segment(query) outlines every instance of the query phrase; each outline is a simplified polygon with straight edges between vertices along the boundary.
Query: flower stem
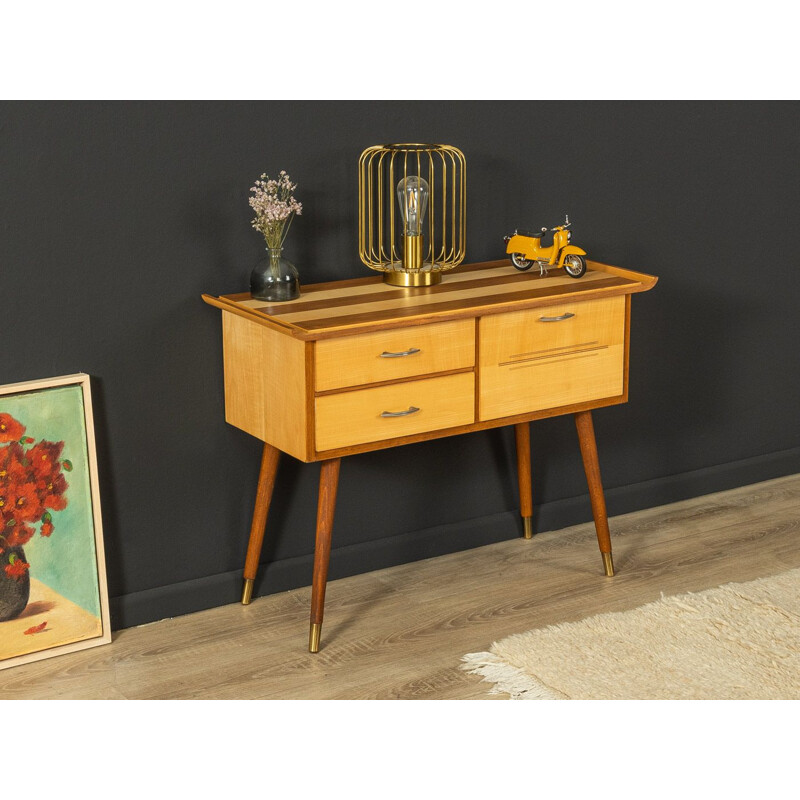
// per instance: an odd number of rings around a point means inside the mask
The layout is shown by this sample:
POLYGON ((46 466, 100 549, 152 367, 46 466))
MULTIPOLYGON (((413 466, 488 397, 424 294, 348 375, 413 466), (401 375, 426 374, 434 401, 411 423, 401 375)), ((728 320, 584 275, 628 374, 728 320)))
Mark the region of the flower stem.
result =
POLYGON ((280 242, 281 246, 282 246, 288 233, 289 228, 294 217, 293 212, 287 219, 285 224, 280 242))

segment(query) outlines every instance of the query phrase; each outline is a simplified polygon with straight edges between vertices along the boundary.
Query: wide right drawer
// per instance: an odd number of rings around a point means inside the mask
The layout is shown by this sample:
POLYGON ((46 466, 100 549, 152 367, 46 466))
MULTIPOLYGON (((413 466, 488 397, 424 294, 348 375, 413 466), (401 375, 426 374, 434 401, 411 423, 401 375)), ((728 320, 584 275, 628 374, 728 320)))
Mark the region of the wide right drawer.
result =
POLYGON ((586 301, 482 317, 479 322, 479 420, 489 420, 621 395, 624 387, 625 333, 625 296, 586 301))

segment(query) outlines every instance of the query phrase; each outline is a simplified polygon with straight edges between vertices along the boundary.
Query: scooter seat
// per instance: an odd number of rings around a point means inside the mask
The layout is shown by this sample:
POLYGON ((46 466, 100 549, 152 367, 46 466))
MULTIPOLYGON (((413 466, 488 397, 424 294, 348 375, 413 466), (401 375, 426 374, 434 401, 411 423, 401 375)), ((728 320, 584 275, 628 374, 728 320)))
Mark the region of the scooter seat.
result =
POLYGON ((540 238, 543 236, 543 232, 541 230, 537 231, 529 231, 519 229, 516 231, 517 235, 520 235, 533 238, 540 238))

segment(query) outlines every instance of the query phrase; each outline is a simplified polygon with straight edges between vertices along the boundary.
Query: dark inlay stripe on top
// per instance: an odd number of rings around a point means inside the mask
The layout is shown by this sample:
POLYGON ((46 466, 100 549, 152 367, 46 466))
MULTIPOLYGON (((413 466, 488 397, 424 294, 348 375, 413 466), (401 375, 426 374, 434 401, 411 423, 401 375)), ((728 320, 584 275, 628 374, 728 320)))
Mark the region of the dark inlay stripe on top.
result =
MULTIPOLYGON (((290 323, 298 328, 309 331, 350 325, 365 324, 392 319, 425 316, 430 314, 497 304, 504 304, 546 297, 578 293, 581 289, 570 284, 498 295, 485 295, 470 299, 464 299, 413 307, 399 308, 299 321, 290 323)), ((610 277, 606 279, 594 281, 590 284, 590 289, 607 288, 636 284, 636 281, 618 277, 610 277)))
MULTIPOLYGON (((512 274, 500 276, 490 276, 458 282, 444 283, 435 286, 410 289, 390 287, 384 292, 356 295, 346 295, 338 297, 294 303, 290 306, 275 303, 263 306, 250 307, 254 310, 272 316, 308 311, 324 308, 350 306, 396 299, 406 299, 410 297, 422 297, 448 293, 487 286, 495 286, 518 282, 518 283, 529 282, 541 279, 539 275, 512 274)), ((594 283, 599 281, 588 281, 594 283)))
MULTIPOLYGON (((305 285, 301 285, 301 296, 321 291, 326 291, 357 287, 372 284, 378 286, 383 285, 390 289, 395 289, 389 284, 385 284, 381 273, 377 271, 372 271, 372 275, 366 277, 347 279, 339 281, 332 281, 305 285)), ((460 265, 454 269, 443 272, 446 281, 446 275, 461 274, 481 270, 497 269, 510 266, 511 262, 495 261, 493 262, 482 262, 474 264, 460 265)), ((237 302, 252 300, 251 293, 236 293, 220 296, 224 299, 237 302)), ((284 303, 284 308, 289 307, 284 303)))

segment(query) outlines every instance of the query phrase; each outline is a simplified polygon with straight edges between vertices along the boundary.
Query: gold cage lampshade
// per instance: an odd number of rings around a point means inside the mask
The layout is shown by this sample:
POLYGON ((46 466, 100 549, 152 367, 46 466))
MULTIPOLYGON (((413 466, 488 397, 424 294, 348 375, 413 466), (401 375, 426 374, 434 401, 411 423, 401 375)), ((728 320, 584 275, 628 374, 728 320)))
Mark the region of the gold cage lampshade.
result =
POLYGON ((391 144, 368 147, 359 159, 359 256, 367 267, 384 273, 384 280, 389 284, 407 287, 422 287, 439 283, 443 272, 460 264, 465 256, 466 164, 463 153, 453 146, 436 144, 391 144))

